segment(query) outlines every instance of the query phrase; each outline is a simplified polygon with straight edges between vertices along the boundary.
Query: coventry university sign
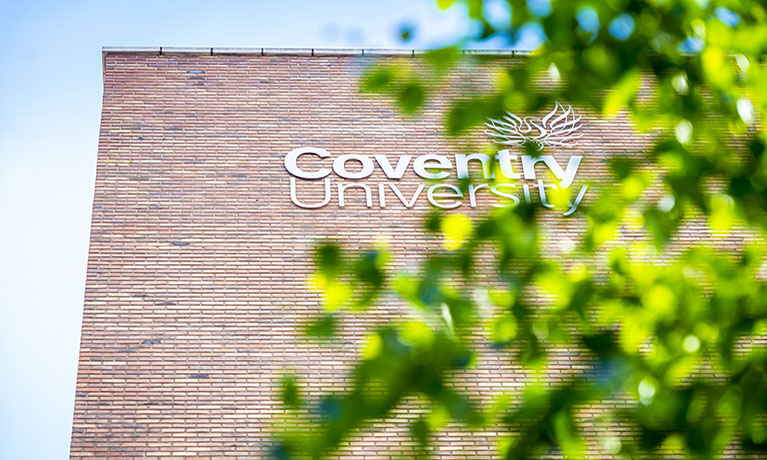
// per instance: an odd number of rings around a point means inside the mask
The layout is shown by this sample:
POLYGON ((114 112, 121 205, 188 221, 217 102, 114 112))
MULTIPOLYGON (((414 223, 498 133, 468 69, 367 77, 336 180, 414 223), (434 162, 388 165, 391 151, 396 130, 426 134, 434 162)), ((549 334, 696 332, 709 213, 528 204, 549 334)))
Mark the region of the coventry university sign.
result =
MULTIPOLYGON (((541 205, 548 208, 554 207, 547 196, 549 190, 566 189, 572 186, 583 157, 579 155, 571 155, 564 167, 551 155, 518 155, 507 148, 502 148, 493 156, 481 153, 446 155, 439 154, 401 155, 394 164, 383 154, 368 155, 354 154, 333 155, 324 149, 315 147, 302 147, 289 151, 284 160, 285 167, 290 174, 290 200, 297 206, 307 209, 321 208, 331 203, 332 177, 346 179, 336 183, 338 207, 345 208, 345 196, 348 189, 360 189, 364 194, 367 208, 394 206, 412 208, 423 194, 430 204, 441 209, 455 209, 465 204, 477 208, 477 195, 482 190, 504 200, 493 204, 494 207, 516 206, 523 200, 528 204, 536 194, 541 205), (412 194, 404 194, 399 185, 409 167, 419 177, 427 181, 444 180, 454 175, 458 179, 469 179, 469 165, 472 161, 482 167, 483 179, 492 181, 479 184, 470 184, 465 192, 455 185, 448 183, 419 183, 412 194), (322 180, 324 192, 322 200, 310 203, 298 199, 299 183, 322 180), (537 175, 535 166, 541 162, 557 179, 552 183, 547 183, 537 175), (356 182, 371 176, 377 168, 383 172, 387 181, 374 184, 356 182), (502 176, 496 179, 496 171, 502 176)), ((546 148, 573 148, 580 137, 581 120, 569 105, 566 109, 557 102, 553 110, 542 117, 529 116, 522 118, 510 112, 500 119, 490 119, 485 123, 487 135, 498 145, 519 147, 529 144, 539 150, 546 148)), ((583 184, 563 215, 568 216, 576 212, 589 186, 583 184)))

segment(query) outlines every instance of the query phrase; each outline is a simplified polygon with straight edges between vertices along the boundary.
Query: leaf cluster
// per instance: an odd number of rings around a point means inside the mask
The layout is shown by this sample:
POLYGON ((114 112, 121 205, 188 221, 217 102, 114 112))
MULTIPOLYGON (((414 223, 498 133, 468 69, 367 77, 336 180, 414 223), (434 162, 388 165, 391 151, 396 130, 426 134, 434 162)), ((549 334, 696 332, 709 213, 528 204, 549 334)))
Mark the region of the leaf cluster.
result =
POLYGON ((419 67, 397 61, 371 66, 361 82, 362 90, 392 98, 404 112, 417 115, 465 58, 459 47, 502 38, 512 47, 530 32, 540 36, 540 47, 513 61, 502 71, 495 91, 468 95, 452 102, 445 116, 445 134, 456 137, 505 112, 533 113, 559 98, 609 117, 625 116, 653 135, 653 146, 638 155, 611 161, 612 186, 605 186, 583 212, 584 233, 563 258, 541 249, 542 224, 535 208, 523 204, 474 219, 461 214, 429 215, 424 228, 443 241, 442 249, 429 253, 417 274, 390 273, 386 248, 346 256, 337 244, 319 245, 313 286, 323 292, 326 314, 307 329, 311 334, 333 337, 343 309, 367 309, 389 292, 412 307, 415 319, 386 324, 368 334, 348 387, 313 400, 303 397, 295 379, 284 379, 282 396, 296 418, 278 435, 275 458, 326 458, 355 432, 387 417, 404 404, 416 404, 423 413, 412 422, 411 433, 427 457, 431 440, 450 422, 473 428, 495 428, 506 432, 498 447, 499 458, 524 459, 557 452, 568 458, 583 458, 590 452, 582 428, 584 407, 617 399, 628 403, 610 405, 602 414, 629 430, 606 437, 602 453, 642 459, 673 454, 714 459, 731 446, 767 454, 767 286, 764 273, 767 221, 767 139, 763 125, 767 96, 767 9, 758 1, 670 0, 508 1, 508 18, 492 17, 482 0, 438 1, 440 8, 463 2, 476 31, 452 47, 429 52, 419 67), (587 369, 556 383, 529 384, 520 394, 498 395, 494 403, 475 401, 455 387, 455 376, 474 366, 485 342, 534 375, 545 376, 547 363, 557 349, 582 349, 589 357, 587 369), (680 228, 692 221, 703 221, 711 236, 737 239, 734 245, 696 243, 681 250, 674 244, 680 228), (613 244, 626 228, 638 228, 650 243, 613 244), (480 259, 488 251, 494 255, 492 270, 480 259), (647 196, 652 183, 660 183, 661 195, 647 196), (534 86, 541 80, 551 83, 544 88, 534 86))

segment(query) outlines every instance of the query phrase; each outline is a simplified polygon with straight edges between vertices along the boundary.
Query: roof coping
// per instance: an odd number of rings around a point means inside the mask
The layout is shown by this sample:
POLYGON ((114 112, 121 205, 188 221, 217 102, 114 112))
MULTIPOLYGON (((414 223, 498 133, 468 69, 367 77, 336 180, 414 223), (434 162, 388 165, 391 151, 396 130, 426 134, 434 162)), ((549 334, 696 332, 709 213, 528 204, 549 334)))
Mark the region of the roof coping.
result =
MULTIPOLYGON (((419 49, 372 48, 291 48, 227 47, 164 47, 160 46, 144 47, 104 46, 102 50, 102 68, 105 69, 105 54, 126 53, 124 54, 191 55, 250 55, 273 56, 347 56, 370 57, 399 56, 415 56, 427 54, 431 50, 419 49)), ((470 50, 460 50, 463 55, 484 56, 518 56, 529 55, 531 51, 521 50, 506 50, 472 49, 470 50)))
MULTIPOLYGON (((138 47, 106 46, 102 48, 102 54, 113 53, 134 53, 163 54, 186 54, 205 55, 228 54, 285 55, 320 56, 394 56, 409 55, 413 56, 425 54, 430 50, 418 49, 374 48, 270 48, 248 47, 138 47)), ((516 50, 491 50, 480 49, 476 50, 461 50, 462 54, 473 55, 500 55, 504 56, 527 55, 530 51, 516 50)))

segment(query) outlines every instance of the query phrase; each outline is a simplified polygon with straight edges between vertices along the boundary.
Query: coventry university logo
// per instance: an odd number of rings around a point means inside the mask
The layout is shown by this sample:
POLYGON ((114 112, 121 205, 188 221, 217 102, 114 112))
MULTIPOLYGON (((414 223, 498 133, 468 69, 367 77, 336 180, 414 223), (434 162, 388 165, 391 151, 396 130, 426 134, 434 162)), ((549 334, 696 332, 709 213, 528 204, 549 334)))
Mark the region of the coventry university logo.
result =
POLYGON ((531 116, 522 118, 510 112, 501 119, 490 119, 485 124, 489 129, 484 132, 497 144, 522 146, 527 143, 533 144, 539 150, 544 148, 565 147, 571 148, 576 145, 575 141, 583 135, 577 131, 582 127, 580 116, 576 116, 571 106, 566 108, 556 101, 554 109, 542 118, 531 116))
POLYGON ((420 198, 436 208, 450 210, 461 207, 476 208, 482 203, 493 208, 502 208, 537 202, 544 208, 553 209, 562 206, 558 211, 565 217, 575 214, 589 186, 583 184, 555 197, 564 199, 555 203, 553 192, 573 187, 583 155, 575 153, 566 159, 541 152, 514 152, 510 147, 528 144, 540 150, 547 147, 574 147, 577 139, 581 138, 581 117, 576 116, 572 108, 556 103, 553 110, 541 118, 530 116, 523 118, 508 112, 501 120, 488 119, 486 132, 500 148, 497 152, 451 153, 445 152, 411 153, 357 152, 348 150, 335 155, 318 146, 298 146, 285 155, 284 164, 289 175, 289 192, 292 203, 303 209, 318 209, 326 206, 335 198, 339 208, 345 208, 349 199, 363 200, 366 208, 388 208, 413 209, 420 198), (457 180, 469 180, 468 189, 462 189, 450 181, 441 183, 453 174, 457 180), (363 181, 375 174, 378 179, 370 182, 363 181), (310 192, 299 193, 299 188, 311 188, 310 192))

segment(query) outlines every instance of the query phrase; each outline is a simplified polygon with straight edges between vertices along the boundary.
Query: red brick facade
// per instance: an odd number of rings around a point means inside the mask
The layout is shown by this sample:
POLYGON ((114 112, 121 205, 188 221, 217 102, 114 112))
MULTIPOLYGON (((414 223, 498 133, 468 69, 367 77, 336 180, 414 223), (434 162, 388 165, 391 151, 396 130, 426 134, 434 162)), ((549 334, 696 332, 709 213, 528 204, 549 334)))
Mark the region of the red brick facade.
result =
MULTIPOLYGON (((400 155, 453 154, 484 150, 489 143, 481 130, 460 140, 448 140, 442 133, 442 114, 446 100, 492 88, 495 69, 515 63, 511 57, 464 64, 442 87, 443 92, 417 117, 402 116, 387 99, 359 93, 358 76, 378 59, 370 56, 253 53, 249 54, 126 52, 104 53, 104 97, 71 453, 72 458, 264 458, 269 446, 272 423, 281 410, 274 384, 284 369, 295 370, 313 394, 342 386, 351 361, 357 357, 365 328, 384 319, 408 315, 408 309, 394 297, 385 299, 373 312, 346 316, 342 340, 332 345, 310 344, 296 330, 323 309, 318 295, 306 289, 314 241, 328 236, 351 248, 369 247, 376 240, 387 239, 396 257, 394 268, 414 268, 427 249, 440 243, 423 233, 422 220, 430 206, 424 189, 412 210, 403 206, 391 188, 386 190, 387 208, 379 207, 377 184, 386 181, 380 166, 363 182, 371 185, 374 206, 366 208, 363 189, 349 189, 344 209, 339 207, 337 182, 350 183, 332 173, 331 202, 321 209, 303 209, 290 202, 290 175, 283 164, 287 152, 300 147, 320 147, 335 157, 345 154, 386 155, 394 167, 400 155)), ((606 174, 608 157, 640 151, 645 143, 623 118, 603 120, 577 109, 587 119, 578 148, 555 154, 564 168, 570 154, 584 155, 573 186, 584 184, 606 174)), ((487 348, 476 366, 460 378, 469 392, 482 399, 520 388, 531 377, 509 361, 507 354, 487 348)), ((408 458, 408 408, 401 409, 391 420, 351 439, 341 458, 408 458)), ((498 433, 464 433, 458 428, 441 433, 434 451, 443 458, 492 458, 497 451, 498 433)), ((559 254, 565 237, 576 239, 585 226, 577 212, 570 218, 545 210, 546 232, 552 253, 559 254)), ((586 366, 576 350, 555 351, 547 374, 551 382, 586 366)), ((299 181, 298 198, 315 203, 322 200, 323 181, 299 181)), ((422 181, 409 167, 397 185, 408 200, 422 181)), ((301 164, 308 170, 332 166, 332 160, 314 157, 301 164)), ((690 241, 703 237, 705 226, 693 226, 678 238, 690 241)), ((495 199, 486 190, 478 193, 479 206, 489 210, 495 199)), ((593 436, 593 457, 603 457, 598 436, 593 436)), ((586 428, 593 433, 602 422, 592 417, 586 428)), ((457 211, 473 213, 467 198, 457 211)), ((623 242, 633 238, 631 229, 624 229, 623 242)))

